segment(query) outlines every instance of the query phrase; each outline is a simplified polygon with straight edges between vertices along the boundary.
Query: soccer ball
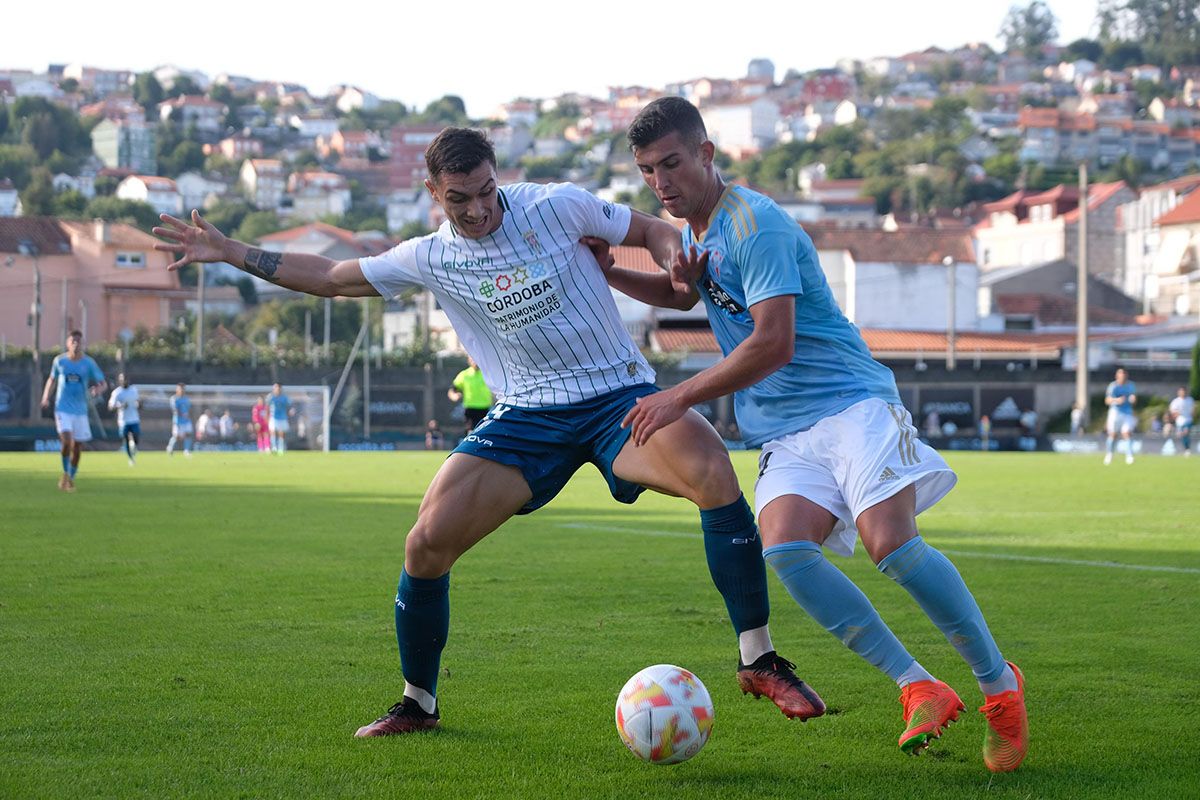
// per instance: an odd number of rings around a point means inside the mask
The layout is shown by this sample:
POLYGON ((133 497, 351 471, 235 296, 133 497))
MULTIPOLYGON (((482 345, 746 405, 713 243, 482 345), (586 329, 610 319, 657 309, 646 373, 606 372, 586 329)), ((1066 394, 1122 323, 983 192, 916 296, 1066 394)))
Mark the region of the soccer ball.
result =
POLYGON ((714 719, 714 710, 708 691, 700 680, 688 670, 673 665, 661 664, 645 668, 630 678, 618 695, 615 712, 616 726, 622 741, 633 754, 645 761, 655 764, 674 764, 688 760, 702 748, 709 737, 714 719))

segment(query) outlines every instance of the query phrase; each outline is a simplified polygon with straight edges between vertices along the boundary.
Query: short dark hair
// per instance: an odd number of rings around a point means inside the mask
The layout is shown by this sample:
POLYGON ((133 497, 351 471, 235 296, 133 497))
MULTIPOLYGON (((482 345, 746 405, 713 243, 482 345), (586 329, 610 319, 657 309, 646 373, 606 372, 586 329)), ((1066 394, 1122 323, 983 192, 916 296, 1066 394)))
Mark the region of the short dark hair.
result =
POLYGON ((486 162, 495 167, 497 163, 494 148, 485 134, 475 129, 456 127, 447 127, 440 132, 429 145, 425 153, 425 160, 430 179, 435 182, 442 173, 458 174, 468 174, 486 162))
POLYGON ((647 146, 673 132, 679 133, 684 142, 696 148, 707 139, 707 132, 698 108, 685 99, 674 95, 656 99, 643 108, 636 116, 628 128, 627 136, 631 149, 647 146))
POLYGON ((82 339, 84 334, 79 330, 75 329, 70 331, 67 338, 69 339, 74 338, 82 339))

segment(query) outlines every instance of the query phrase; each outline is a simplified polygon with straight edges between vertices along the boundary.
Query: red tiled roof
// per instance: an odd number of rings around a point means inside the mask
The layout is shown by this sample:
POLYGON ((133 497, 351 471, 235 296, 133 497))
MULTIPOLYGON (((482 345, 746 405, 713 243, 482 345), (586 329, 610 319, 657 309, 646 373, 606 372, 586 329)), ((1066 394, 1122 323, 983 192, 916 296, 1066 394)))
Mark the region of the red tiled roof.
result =
POLYGON ((1200 174, 1191 174, 1182 176, 1165 182, 1142 188, 1139 194, 1145 194, 1150 192, 1174 190, 1178 194, 1185 194, 1200 185, 1200 174))
POLYGON ((1173 209, 1157 219, 1156 224, 1161 225, 1193 224, 1200 223, 1200 191, 1193 191, 1178 205, 1173 209))
POLYGON ((1048 203, 1058 202, 1059 200, 1078 201, 1079 193, 1077 186, 1061 184, 1051 189, 1037 194, 1031 194, 1025 197, 1025 203, 1030 206, 1048 203))
POLYGON ((129 176, 144 183, 148 189, 163 191, 177 191, 177 187, 176 182, 172 179, 158 176, 138 175, 133 175, 129 176))
MULTIPOLYGON (((127 247, 133 249, 151 249, 154 244, 160 241, 150 234, 132 225, 118 222, 108 222, 108 247, 127 247)), ((59 223, 65 231, 75 236, 83 238, 92 238, 95 234, 94 222, 71 221, 63 220, 59 223)))
POLYGON ((847 250, 857 261, 885 263, 940 264, 948 255, 960 263, 976 263, 976 257, 970 232, 966 230, 943 230, 923 228, 905 228, 895 231, 835 227, 812 225, 805 227, 818 250, 847 250))
MULTIPOLYGON (((1127 185, 1122 181, 1091 184, 1088 188, 1088 201, 1087 206, 1089 211, 1095 210, 1110 199, 1127 185)), ((1062 215, 1063 220, 1068 224, 1078 220, 1080 213, 1078 207, 1062 215)))
MULTIPOLYGON (((956 350, 961 353, 977 351, 982 354, 1020 354, 1057 356, 1060 349, 1075 342, 1075 332, 1053 333, 986 333, 961 331, 956 334, 956 350)), ((871 352, 877 356, 884 354, 912 354, 946 352, 947 340, 945 331, 910 331, 866 328, 860 330, 871 352)), ((661 350, 712 353, 721 352, 714 335, 708 329, 679 329, 661 328, 652 333, 661 350)))
POLYGON ((982 208, 986 212, 996 212, 1016 209, 1029 194, 1026 190, 1017 190, 1017 191, 999 200, 992 202, 983 204, 982 208))
POLYGON ((369 237, 322 222, 314 222, 305 225, 266 235, 260 238, 259 242, 291 242, 303 237, 313 231, 321 232, 349 246, 360 250, 363 255, 374 255, 392 245, 391 240, 377 236, 369 237))
POLYGON ((16 254, 20 253, 20 244, 26 240, 32 243, 41 257, 70 253, 71 249, 70 241, 61 227, 58 220, 52 217, 0 217, 0 253, 16 254))

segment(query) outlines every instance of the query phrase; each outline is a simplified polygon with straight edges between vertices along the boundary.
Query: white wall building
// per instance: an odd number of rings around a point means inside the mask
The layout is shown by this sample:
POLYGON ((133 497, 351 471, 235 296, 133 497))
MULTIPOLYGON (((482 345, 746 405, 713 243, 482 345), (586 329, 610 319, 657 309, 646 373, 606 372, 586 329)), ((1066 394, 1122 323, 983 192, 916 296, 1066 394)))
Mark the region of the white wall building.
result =
POLYGON ((182 213, 182 198, 174 180, 157 176, 131 175, 120 182, 115 193, 118 198, 147 203, 159 214, 165 213, 177 216, 182 213))

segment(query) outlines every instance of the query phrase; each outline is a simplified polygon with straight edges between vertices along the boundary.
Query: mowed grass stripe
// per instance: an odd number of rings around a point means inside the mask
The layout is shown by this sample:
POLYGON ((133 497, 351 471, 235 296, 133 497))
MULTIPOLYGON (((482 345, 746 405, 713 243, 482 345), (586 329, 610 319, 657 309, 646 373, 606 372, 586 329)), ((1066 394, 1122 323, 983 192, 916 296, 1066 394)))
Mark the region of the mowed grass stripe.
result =
MULTIPOLYGON (((1016 774, 992 777, 980 764, 983 718, 973 710, 921 759, 905 758, 894 745, 901 723, 895 688, 805 617, 771 576, 774 641, 830 704, 831 714, 802 726, 739 694, 733 679, 736 646, 719 597, 709 584, 695 510, 681 500, 648 495, 631 508, 613 502, 589 466, 546 510, 513 520, 461 560, 452 575, 452 626, 440 687, 446 729, 432 736, 360 743, 350 734, 398 699, 401 685, 392 627, 392 597, 407 531, 426 485, 445 454, 295 454, 278 458, 202 453, 189 460, 145 452, 134 470, 113 453, 87 453, 74 496, 55 491, 59 459, 53 454, 0 456, 0 797, 559 797, 907 797, 922 795, 1013 797, 1173 797, 1198 784, 1196 622, 1200 606, 1192 576, 965 556, 956 560, 1007 656, 1020 663, 1029 680, 1034 748, 1016 774), (634 670, 665 660, 696 670, 713 694, 717 715, 713 738, 696 760, 675 768, 644 767, 625 752, 611 723, 615 693, 634 670), (562 528, 580 522, 673 534, 646 537, 562 528)), ((921 519, 924 536, 946 550, 1200 569, 1194 510, 1200 463, 1146 458, 1127 468, 1050 455, 949 454, 962 479, 950 497, 921 519)), ((968 670, 909 598, 861 556, 834 561, 855 579, 922 663, 958 689, 972 710, 980 701, 968 670)), ((755 474, 753 453, 733 456, 749 495, 755 474)))

